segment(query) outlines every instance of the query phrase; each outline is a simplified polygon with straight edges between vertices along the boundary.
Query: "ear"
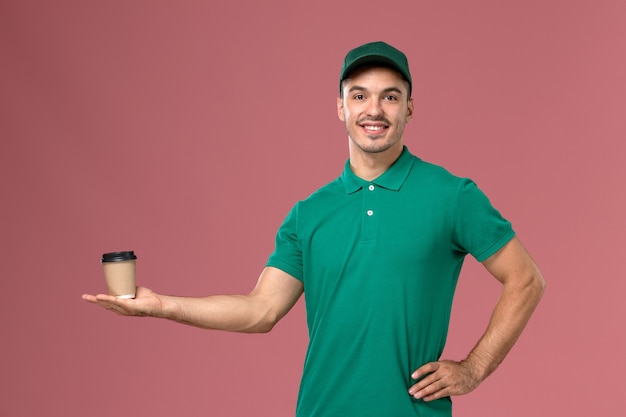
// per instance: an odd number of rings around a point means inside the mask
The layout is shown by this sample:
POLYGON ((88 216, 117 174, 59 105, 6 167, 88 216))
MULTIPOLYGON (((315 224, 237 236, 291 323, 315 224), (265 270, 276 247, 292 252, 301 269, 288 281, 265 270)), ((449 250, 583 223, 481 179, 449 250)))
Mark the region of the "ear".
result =
POLYGON ((407 123, 412 119, 414 112, 414 103, 413 98, 409 98, 408 100, 407 107, 406 121, 407 123))
POLYGON ((344 106, 342 97, 337 97, 337 108, 338 116, 341 121, 345 122, 344 106))

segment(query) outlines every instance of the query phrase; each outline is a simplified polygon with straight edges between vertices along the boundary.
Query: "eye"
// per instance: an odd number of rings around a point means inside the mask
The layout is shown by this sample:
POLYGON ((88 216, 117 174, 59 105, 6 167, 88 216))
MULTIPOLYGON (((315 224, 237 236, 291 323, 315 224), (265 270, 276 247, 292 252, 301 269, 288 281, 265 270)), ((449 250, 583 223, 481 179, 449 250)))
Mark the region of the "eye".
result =
POLYGON ((354 100, 364 100, 365 98, 366 97, 362 94, 357 94, 353 96, 354 100))
POLYGON ((387 95, 386 97, 385 95, 385 100, 390 101, 397 101, 397 97, 396 97, 392 95, 387 95))

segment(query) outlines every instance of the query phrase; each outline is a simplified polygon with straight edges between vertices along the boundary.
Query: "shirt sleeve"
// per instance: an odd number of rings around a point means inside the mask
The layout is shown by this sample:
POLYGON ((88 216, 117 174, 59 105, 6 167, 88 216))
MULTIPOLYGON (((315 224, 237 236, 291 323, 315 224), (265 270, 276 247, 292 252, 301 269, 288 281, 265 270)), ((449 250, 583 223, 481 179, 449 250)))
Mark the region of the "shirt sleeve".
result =
POLYGON ((478 188, 474 182, 468 179, 462 179, 457 192, 457 202, 453 219, 453 240, 454 250, 467 254, 471 254, 477 261, 482 262, 488 258, 500 249, 516 235, 509 221, 502 217, 499 211, 494 208, 485 194, 478 188))
POLYGON ((298 204, 296 204, 289 213, 283 223, 278 230, 276 235, 274 252, 270 255, 266 265, 277 268, 291 275, 301 281, 303 280, 303 262, 301 242, 298 237, 297 225, 298 221, 298 204))

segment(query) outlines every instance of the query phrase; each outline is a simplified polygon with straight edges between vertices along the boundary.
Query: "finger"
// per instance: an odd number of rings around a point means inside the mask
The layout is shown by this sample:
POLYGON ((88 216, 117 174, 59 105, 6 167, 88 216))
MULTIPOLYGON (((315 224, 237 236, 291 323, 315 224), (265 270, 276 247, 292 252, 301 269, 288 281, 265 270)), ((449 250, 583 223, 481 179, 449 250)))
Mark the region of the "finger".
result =
POLYGON ((451 395, 450 388, 446 386, 441 386, 440 388, 429 394, 424 394, 421 398, 425 401, 427 402, 439 399, 445 397, 446 397, 451 395))
POLYGON ((414 384, 412 388, 414 391, 418 391, 423 389, 432 384, 438 381, 440 378, 439 374, 435 373, 430 373, 414 384))
POLYGON ((409 390, 409 394, 413 396, 418 399, 431 394, 441 385, 441 377, 437 372, 431 373, 412 386, 409 390))
POLYGON ((414 379, 418 379, 418 378, 427 374, 432 373, 438 370, 440 366, 440 362, 430 362, 423 365, 415 371, 413 373, 411 376, 414 379))
POLYGON ((96 297, 93 295, 87 294, 83 294, 81 297, 83 300, 94 303, 96 302, 96 297))
POLYGON ((97 294, 95 297, 98 301, 115 302, 121 299, 118 299, 120 298, 111 295, 105 294, 97 294))
POLYGON ((86 301, 94 304, 99 305, 107 304, 111 302, 111 300, 108 296, 104 296, 100 294, 97 295, 83 294, 82 299, 86 301))
POLYGON ((448 389, 446 385, 441 379, 437 379, 437 380, 423 387, 419 387, 417 384, 409 391, 412 396, 417 399, 422 399, 425 401, 430 401, 445 396, 448 389))

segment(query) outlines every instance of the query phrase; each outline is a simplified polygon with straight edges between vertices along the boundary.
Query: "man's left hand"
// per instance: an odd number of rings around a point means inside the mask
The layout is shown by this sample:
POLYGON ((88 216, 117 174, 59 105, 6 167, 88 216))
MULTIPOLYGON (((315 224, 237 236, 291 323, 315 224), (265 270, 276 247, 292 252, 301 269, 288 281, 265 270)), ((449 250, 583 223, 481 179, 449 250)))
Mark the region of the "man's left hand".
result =
POLYGON ((473 390, 479 385, 481 381, 472 368, 470 363, 465 361, 459 362, 445 360, 441 361, 428 363, 422 366, 410 376, 414 379, 423 378, 409 389, 409 394, 415 398, 430 401, 449 396, 466 394, 473 390))

